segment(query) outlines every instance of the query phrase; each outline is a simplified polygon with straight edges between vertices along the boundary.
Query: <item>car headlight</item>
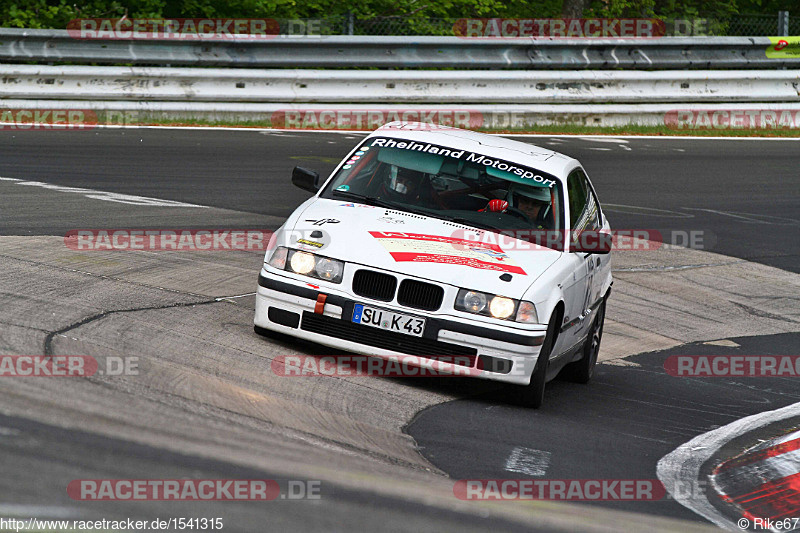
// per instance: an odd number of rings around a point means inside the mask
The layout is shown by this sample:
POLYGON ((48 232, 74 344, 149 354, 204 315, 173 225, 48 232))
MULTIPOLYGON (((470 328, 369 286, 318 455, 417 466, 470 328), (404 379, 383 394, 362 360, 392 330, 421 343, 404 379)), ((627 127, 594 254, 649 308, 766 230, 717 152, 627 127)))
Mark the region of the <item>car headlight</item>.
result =
POLYGON ((495 318, 506 319, 514 314, 516 306, 515 301, 507 297, 495 296, 491 301, 489 307, 490 314, 495 318))
POLYGON ((463 303, 465 310, 475 313, 480 313, 485 309, 487 300, 485 294, 473 291, 467 291, 463 298, 463 303))
POLYGON ((275 268, 288 271, 333 283, 341 283, 344 269, 344 262, 303 251, 288 249, 284 247, 280 247, 273 254, 268 263, 275 268))
POLYGON ((503 320, 511 320, 523 323, 538 323, 538 317, 534 304, 527 301, 522 301, 498 295, 465 289, 460 289, 457 295, 455 303, 455 309, 471 313, 484 315, 503 320))
POLYGON ((341 278, 342 270, 342 262, 323 257, 317 257, 315 264, 315 273, 319 278, 330 281, 341 278))
POLYGON ((297 273, 307 275, 315 268, 315 259, 313 254, 305 252, 295 251, 291 256, 291 258, 289 262, 291 270, 297 273))
POLYGON ((465 289, 460 289, 456 297, 455 308, 462 311, 489 316, 500 319, 508 319, 514 316, 517 308, 517 301, 513 299, 502 296, 476 291, 465 289))

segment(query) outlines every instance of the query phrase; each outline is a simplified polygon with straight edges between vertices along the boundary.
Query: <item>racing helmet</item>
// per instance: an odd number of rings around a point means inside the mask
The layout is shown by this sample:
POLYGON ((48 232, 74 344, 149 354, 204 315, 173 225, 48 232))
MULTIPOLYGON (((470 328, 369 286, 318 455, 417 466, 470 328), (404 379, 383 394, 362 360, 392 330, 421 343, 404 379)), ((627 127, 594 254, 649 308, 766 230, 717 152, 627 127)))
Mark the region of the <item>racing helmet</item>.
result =
POLYGON ((549 204, 551 200, 551 196, 549 188, 545 187, 538 187, 513 184, 508 190, 508 200, 513 207, 519 207, 519 198, 524 197, 547 204, 549 204))
POLYGON ((419 184, 422 178, 422 174, 418 172, 393 165, 390 165, 389 178, 387 185, 387 190, 391 195, 401 199, 411 199, 416 195, 419 184))

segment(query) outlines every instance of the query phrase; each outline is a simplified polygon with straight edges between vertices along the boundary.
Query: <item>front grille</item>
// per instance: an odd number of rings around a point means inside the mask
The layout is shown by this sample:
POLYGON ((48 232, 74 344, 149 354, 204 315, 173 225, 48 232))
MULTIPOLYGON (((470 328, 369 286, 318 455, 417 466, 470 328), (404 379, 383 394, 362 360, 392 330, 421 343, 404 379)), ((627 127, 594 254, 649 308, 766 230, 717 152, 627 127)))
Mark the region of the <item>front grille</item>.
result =
POLYGON ((394 297, 397 286, 397 279, 393 276, 373 271, 360 269, 356 272, 353 278, 352 289, 355 294, 373 299, 384 301, 391 301, 394 297))
POLYGON ((431 311, 437 310, 441 305, 445 291, 440 286, 408 279, 401 282, 398 294, 398 303, 401 305, 431 311))
POLYGON ((420 356, 431 359, 436 359, 440 356, 466 356, 465 366, 474 366, 477 353, 476 349, 431 339, 416 337, 389 331, 383 331, 367 326, 352 323, 346 320, 334 318, 305 311, 302 318, 301 329, 307 331, 357 343, 407 354, 420 356))

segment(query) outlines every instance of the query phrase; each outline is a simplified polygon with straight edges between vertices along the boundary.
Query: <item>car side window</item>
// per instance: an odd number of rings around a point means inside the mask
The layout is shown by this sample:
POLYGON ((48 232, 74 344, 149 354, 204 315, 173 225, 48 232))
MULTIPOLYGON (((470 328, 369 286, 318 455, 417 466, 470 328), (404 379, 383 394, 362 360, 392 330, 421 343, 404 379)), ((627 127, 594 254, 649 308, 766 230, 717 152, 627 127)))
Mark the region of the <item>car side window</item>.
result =
POLYGON ((581 223, 581 219, 587 205, 587 192, 585 175, 581 169, 576 169, 568 175, 567 184, 567 188, 569 200, 570 216, 570 228, 574 230, 579 229, 584 229, 581 223))
POLYGON ((599 205, 591 188, 591 187, 585 177, 584 185, 587 191, 587 202, 585 210, 586 220, 586 225, 585 229, 598 231, 602 228, 601 215, 600 217, 599 205))

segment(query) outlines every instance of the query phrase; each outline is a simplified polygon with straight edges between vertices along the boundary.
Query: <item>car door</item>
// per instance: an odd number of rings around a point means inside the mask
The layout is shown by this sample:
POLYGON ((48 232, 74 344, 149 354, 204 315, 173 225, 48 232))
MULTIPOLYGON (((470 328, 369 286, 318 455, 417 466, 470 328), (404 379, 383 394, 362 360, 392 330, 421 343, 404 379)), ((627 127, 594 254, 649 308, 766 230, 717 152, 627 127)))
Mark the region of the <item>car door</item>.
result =
MULTIPOLYGON (((610 254, 591 254, 586 258, 587 272, 587 305, 594 308, 602 296, 606 280, 610 272, 610 254)), ((587 191, 587 204, 586 208, 588 220, 588 229, 595 231, 610 231, 610 225, 603 215, 594 190, 584 173, 585 186, 587 191)), ((590 323, 591 319, 584 322, 590 323)))
MULTIPOLYGON (((586 328, 583 324, 584 312, 587 307, 587 277, 589 273, 587 254, 571 252, 568 257, 573 274, 567 279, 563 289, 565 300, 565 314, 559 339, 560 351, 566 351, 579 341, 586 328)), ((582 231, 586 223, 586 215, 588 197, 585 182, 585 175, 579 167, 570 173, 567 180, 567 197, 569 209, 569 219, 570 241, 572 241, 576 232, 582 231)))

